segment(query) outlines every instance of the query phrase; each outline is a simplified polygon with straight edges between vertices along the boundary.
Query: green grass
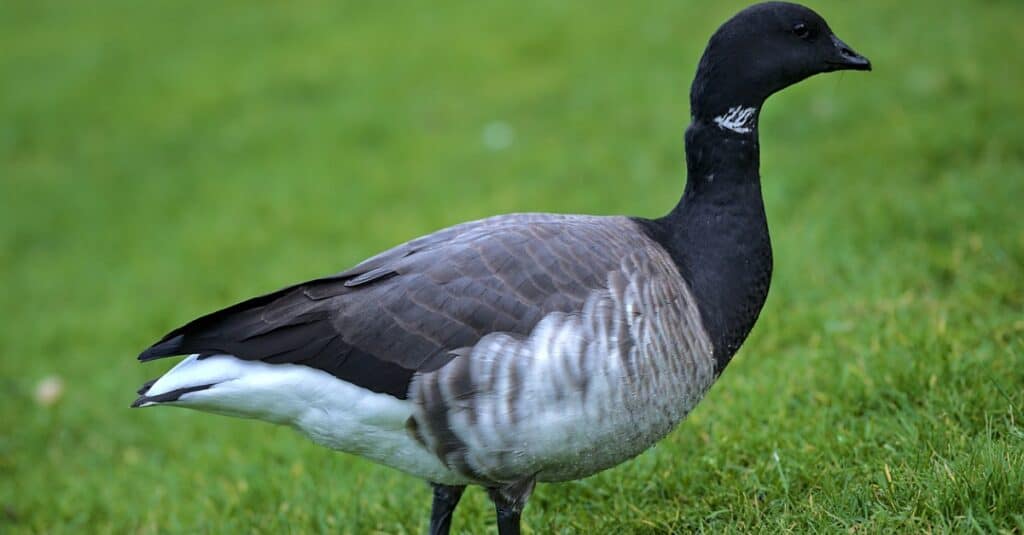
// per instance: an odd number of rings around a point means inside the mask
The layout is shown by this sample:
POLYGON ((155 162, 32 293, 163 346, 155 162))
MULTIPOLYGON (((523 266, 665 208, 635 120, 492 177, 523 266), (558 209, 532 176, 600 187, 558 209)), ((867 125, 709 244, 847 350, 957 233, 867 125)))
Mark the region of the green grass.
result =
MULTIPOLYGON (((0 532, 95 533, 394 533, 423 531, 429 504, 427 486, 397 472, 315 446, 288 429, 180 410, 129 411, 134 388, 172 363, 138 364, 133 356, 165 331, 203 312, 292 282, 339 270, 390 245, 456 222, 508 211, 662 214, 681 191, 688 85, 706 37, 743 2, 435 2, 420 4, 378 2, 0 1, 0 532), (481 132, 500 120, 514 129, 514 143, 500 151, 486 148, 481 132), (50 407, 35 401, 35 386, 48 375, 64 380, 63 397, 50 407)), ((770 100, 762 119, 762 175, 776 255, 776 273, 768 303, 751 337, 699 409, 668 438, 634 461, 581 482, 540 486, 525 513, 526 530, 536 533, 780 532, 1024 532, 1024 103, 1023 4, 1015 0, 818 2, 838 34, 874 61, 875 73, 821 76, 770 100)), ((456 532, 494 531, 490 505, 480 490, 472 490, 455 516, 456 532)))

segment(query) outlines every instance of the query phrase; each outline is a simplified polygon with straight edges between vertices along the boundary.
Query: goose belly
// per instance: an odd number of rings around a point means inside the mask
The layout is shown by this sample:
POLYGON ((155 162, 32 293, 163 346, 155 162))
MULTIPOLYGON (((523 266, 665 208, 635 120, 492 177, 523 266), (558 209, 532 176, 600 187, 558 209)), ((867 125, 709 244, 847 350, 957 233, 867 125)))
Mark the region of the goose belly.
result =
POLYGON ((543 482, 578 479, 611 467, 638 455, 666 435, 695 407, 715 379, 711 342, 702 328, 698 312, 684 288, 661 288, 628 280, 610 280, 609 290, 590 297, 580 314, 554 313, 544 318, 526 339, 500 334, 487 335, 469 352, 438 371, 417 377, 411 393, 416 401, 414 434, 450 468, 481 482, 508 482, 532 476, 543 482))
POLYGON ((713 371, 710 367, 705 370, 691 368, 690 378, 671 372, 661 375, 661 379, 645 383, 634 382, 629 375, 610 369, 592 378, 585 392, 579 391, 577 397, 567 398, 565 388, 560 396, 553 387, 547 392, 536 392, 534 401, 522 399, 522 405, 533 405, 533 410, 520 411, 520 421, 510 423, 511 432, 499 433, 492 427, 489 447, 499 450, 503 447, 516 453, 511 457, 519 459, 510 462, 507 455, 491 455, 492 449, 486 448, 476 452, 471 451, 472 460, 487 472, 503 477, 517 473, 535 473, 539 481, 562 481, 582 478, 615 466, 640 454, 672 431, 698 403, 712 382, 713 371))

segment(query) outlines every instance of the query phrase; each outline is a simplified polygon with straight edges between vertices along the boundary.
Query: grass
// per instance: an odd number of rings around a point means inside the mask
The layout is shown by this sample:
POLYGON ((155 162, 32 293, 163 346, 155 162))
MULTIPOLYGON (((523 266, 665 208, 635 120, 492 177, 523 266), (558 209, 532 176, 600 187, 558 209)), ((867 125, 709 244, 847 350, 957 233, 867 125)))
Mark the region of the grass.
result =
MULTIPOLYGON (((681 133, 687 121, 687 86, 708 33, 744 3, 664 2, 432 2, 429 6, 379 2, 76 2, 3 0, 0 5, 0 406, 0 529, 4 533, 372 533, 422 532, 429 507, 426 485, 396 472, 319 448, 287 429, 180 410, 130 411, 133 389, 171 364, 138 365, 133 355, 169 329, 205 311, 299 280, 333 272, 391 245, 443 226, 500 212, 543 211, 661 215, 675 202, 684 179, 681 133), (36 400, 37 385, 48 376, 63 380, 62 397, 49 405, 36 400)), ((540 487, 526 511, 526 530, 533 533, 808 532, 1024 532, 1024 132, 1022 4, 1014 0, 818 3, 839 35, 874 61, 875 73, 821 76, 770 100, 762 120, 762 174, 776 254, 776 274, 766 308, 754 333, 701 406, 668 438, 638 459, 583 481, 540 487)), ((495 531, 488 501, 476 490, 468 493, 453 522, 456 532, 495 531)))

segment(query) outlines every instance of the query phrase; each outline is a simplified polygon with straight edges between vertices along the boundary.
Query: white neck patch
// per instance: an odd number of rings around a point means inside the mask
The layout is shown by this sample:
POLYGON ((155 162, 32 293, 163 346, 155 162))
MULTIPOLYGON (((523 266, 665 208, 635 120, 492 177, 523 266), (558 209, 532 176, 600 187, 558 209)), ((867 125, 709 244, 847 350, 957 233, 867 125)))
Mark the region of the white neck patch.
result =
POLYGON ((712 120, 721 128, 744 134, 752 131, 752 120, 755 116, 757 109, 753 107, 736 106, 729 109, 727 113, 716 117, 712 120))

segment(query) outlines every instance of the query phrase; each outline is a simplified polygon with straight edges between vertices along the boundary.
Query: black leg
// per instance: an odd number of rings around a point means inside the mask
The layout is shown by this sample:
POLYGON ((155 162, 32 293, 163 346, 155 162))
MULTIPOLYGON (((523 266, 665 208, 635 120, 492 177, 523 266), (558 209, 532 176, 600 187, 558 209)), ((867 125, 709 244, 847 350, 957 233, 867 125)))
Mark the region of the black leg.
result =
POLYGON ((497 521, 498 531, 499 535, 520 535, 521 511, 517 511, 513 509, 504 508, 496 505, 497 521))
POLYGON ((535 480, 531 478, 502 487, 489 488, 488 492, 495 505, 499 535, 519 535, 521 514, 535 485, 535 480))
POLYGON ((431 483, 433 498, 429 530, 429 535, 447 535, 449 532, 453 513, 465 489, 465 486, 449 486, 431 483))

